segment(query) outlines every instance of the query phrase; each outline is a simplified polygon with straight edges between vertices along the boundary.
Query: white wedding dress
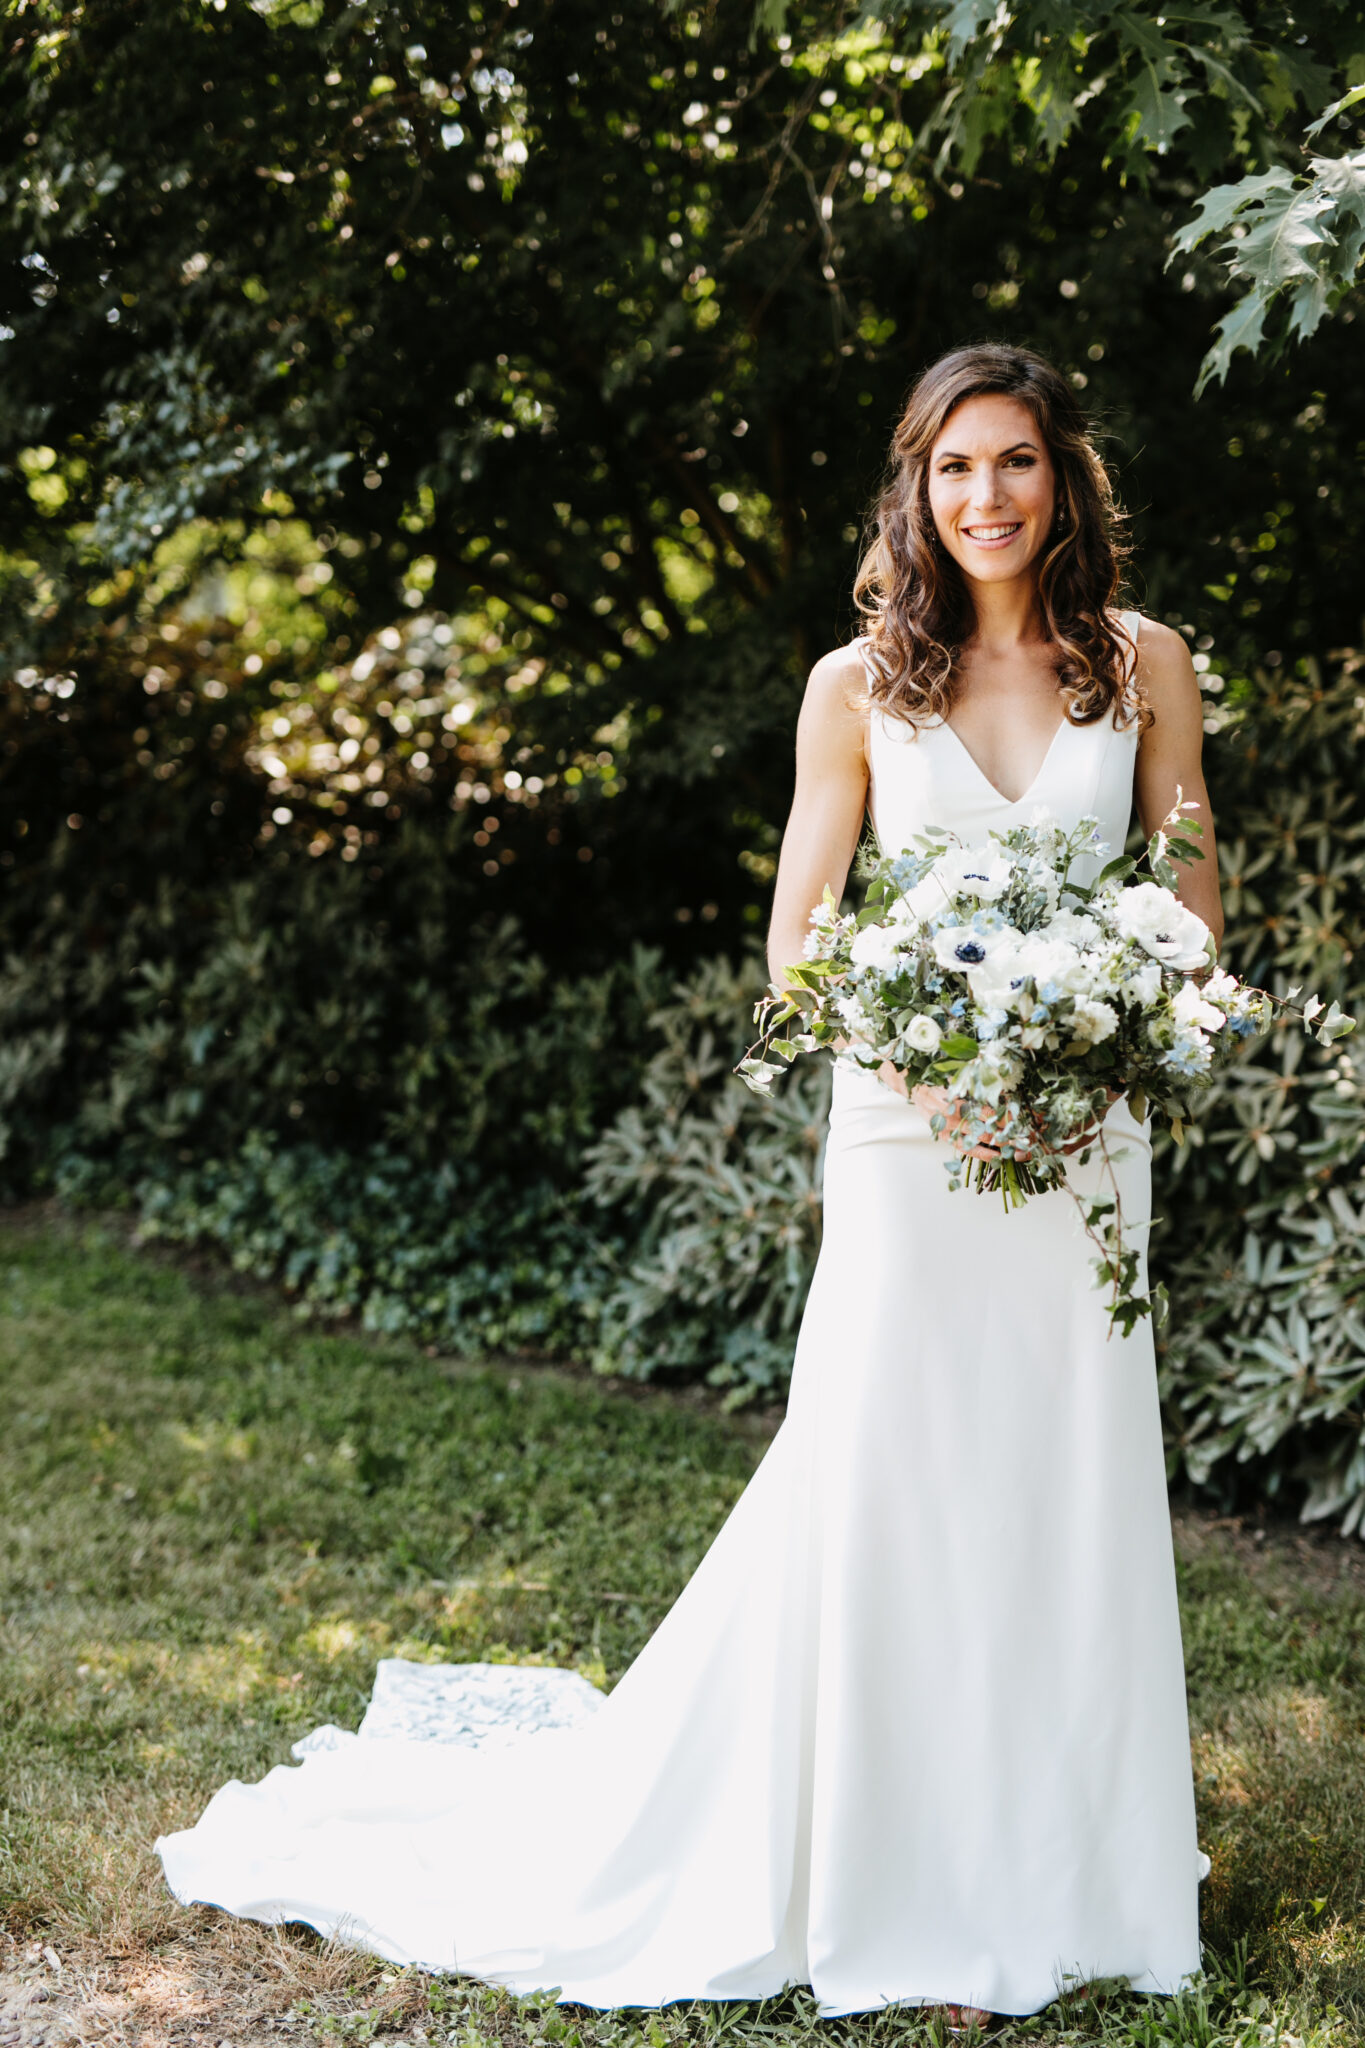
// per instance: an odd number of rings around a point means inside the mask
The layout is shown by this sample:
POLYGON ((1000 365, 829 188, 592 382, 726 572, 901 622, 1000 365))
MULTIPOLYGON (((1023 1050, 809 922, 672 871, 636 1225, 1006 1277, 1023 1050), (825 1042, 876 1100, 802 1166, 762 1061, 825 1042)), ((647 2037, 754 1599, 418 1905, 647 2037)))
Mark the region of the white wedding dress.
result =
MULTIPOLYGON (((1200 1963, 1196 1837, 1181 1644, 1150 1328, 1112 1340, 1070 1199, 1052 1192, 1007 1215, 994 1198, 948 1188, 944 1149, 912 1106, 861 1071, 837 1070, 826 1167, 824 1244, 804 1317, 787 1416, 754 1478, 670 1614, 607 1700, 567 1673, 387 1665, 360 1735, 324 1730, 257 1785, 222 1788, 195 1827, 157 1844, 175 1895, 269 1922, 302 1921, 390 1958, 605 2007, 764 1996, 805 1983, 831 2016, 901 2002, 955 2002, 1021 2015, 1044 2007, 1067 1980, 1124 1977, 1142 1992, 1172 1992, 1200 1963)), ((946 724, 913 729, 873 716, 872 813, 884 849, 932 824, 974 843, 1046 806, 1066 823, 1093 811, 1115 850, 1129 827, 1137 735, 1108 721, 1062 726, 1029 792, 1006 802, 946 724)), ((1148 1139, 1121 1104, 1107 1122, 1129 1220, 1148 1216, 1148 1139)))

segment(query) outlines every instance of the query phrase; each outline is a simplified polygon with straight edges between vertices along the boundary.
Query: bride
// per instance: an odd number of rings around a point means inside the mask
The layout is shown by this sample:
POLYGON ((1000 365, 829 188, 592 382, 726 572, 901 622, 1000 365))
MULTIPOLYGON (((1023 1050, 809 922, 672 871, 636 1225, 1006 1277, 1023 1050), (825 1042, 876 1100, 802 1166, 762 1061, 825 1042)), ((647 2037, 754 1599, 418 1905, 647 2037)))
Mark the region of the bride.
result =
MULTIPOLYGON (((479 1747, 384 1722, 303 1745, 303 1764, 219 1790, 196 1827, 157 1844, 175 1895, 267 1921, 302 1921, 389 1958, 604 2008, 767 1995, 808 1984, 829 2016, 899 2004, 948 2005, 956 2016, 1037 2012, 1067 1984, 1118 1976, 1145 1993, 1173 1992, 1199 1965, 1199 1876, 1182 1657, 1150 1328, 1111 1340, 1071 1201, 1058 1191, 1015 1211, 949 1185, 932 1096, 907 1100, 896 1076, 837 1066, 825 1179, 825 1240, 803 1321, 787 1416, 753 1480, 667 1619, 600 1709, 574 1724, 479 1747)), ((1150 832, 1183 795, 1198 802, 1211 857, 1199 693, 1184 640, 1157 622, 1113 609, 1118 573, 1110 488, 1067 380, 1035 355, 989 345, 953 351, 912 390, 857 589, 867 634, 815 665, 798 726, 796 792, 778 879, 769 955, 775 977, 801 955, 808 917, 827 884, 840 896, 867 811, 884 849, 936 825, 972 844, 1045 808, 1066 824, 1093 813, 1117 852, 1136 810, 1150 832)), ((1106 1119, 1127 1218, 1149 1215, 1149 1138, 1121 1100, 1106 1119)), ((1188 869, 1181 894, 1219 931, 1215 860, 1188 869)), ((548 1699, 563 1673, 515 1673, 548 1699)))

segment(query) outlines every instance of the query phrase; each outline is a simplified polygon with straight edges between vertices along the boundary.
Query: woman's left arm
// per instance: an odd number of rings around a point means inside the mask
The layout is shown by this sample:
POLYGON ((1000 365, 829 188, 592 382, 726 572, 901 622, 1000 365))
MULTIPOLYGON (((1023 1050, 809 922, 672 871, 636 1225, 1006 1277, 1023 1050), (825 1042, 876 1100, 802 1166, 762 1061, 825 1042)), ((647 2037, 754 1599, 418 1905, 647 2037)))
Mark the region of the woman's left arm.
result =
POLYGON ((1223 930, 1216 837, 1202 767, 1203 703, 1190 654, 1182 635, 1155 621, 1143 618, 1139 635, 1137 677, 1153 721, 1140 736, 1135 777, 1136 804, 1144 835, 1151 837, 1180 800, 1198 807, 1183 814, 1204 827, 1198 845, 1205 858, 1178 866, 1180 900, 1204 920, 1219 943, 1223 930))

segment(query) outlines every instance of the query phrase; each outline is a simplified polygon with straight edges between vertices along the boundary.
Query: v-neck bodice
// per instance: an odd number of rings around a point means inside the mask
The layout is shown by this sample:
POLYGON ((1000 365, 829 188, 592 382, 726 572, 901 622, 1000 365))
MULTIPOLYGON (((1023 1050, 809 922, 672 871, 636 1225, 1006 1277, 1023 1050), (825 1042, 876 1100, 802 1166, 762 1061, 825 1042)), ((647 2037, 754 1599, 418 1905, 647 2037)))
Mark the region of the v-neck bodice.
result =
MULTIPOLYGON (((1122 850, 1131 818, 1138 731, 1135 719, 1121 725, 1111 714, 1083 725, 1064 717, 1030 786, 1014 801, 995 788, 949 723, 934 719, 917 727, 874 706, 869 720, 870 812, 880 845, 885 852, 897 852, 926 830, 947 830, 968 846, 1029 821, 1035 809, 1044 809, 1068 828, 1086 814, 1097 817, 1102 838, 1114 853, 1122 850)), ((1136 645, 1138 614, 1124 613, 1120 622, 1130 643, 1136 645)))

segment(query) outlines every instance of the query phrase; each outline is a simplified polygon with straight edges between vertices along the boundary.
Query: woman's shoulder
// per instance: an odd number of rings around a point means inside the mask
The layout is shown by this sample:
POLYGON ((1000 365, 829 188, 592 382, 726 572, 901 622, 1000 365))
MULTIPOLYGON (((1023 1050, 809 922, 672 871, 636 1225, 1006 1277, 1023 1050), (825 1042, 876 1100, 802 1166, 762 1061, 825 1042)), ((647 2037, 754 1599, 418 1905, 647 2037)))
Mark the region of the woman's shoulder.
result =
POLYGON ((1140 687, 1166 692, 1195 682, 1195 672, 1188 644, 1183 634, 1158 620, 1140 612, 1133 611, 1120 615, 1128 636, 1136 640, 1137 674, 1140 687))
POLYGON ((1138 693, 1156 723, 1196 713, 1202 718, 1202 702, 1191 652, 1183 634, 1160 621, 1135 611, 1122 615, 1130 637, 1136 637, 1135 679, 1138 693))
POLYGON ((862 718, 867 708, 869 677, 864 641, 861 637, 821 656, 812 667, 808 678, 806 698, 807 704, 832 716, 842 715, 862 718))

